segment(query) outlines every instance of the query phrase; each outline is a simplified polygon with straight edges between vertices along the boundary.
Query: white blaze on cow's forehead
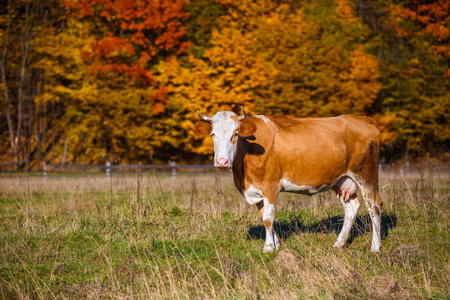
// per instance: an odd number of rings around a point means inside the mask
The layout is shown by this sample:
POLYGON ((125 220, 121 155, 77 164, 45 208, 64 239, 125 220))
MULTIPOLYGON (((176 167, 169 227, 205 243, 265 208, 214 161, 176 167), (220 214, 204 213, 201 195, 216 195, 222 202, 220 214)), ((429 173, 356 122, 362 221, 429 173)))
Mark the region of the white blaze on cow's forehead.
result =
POLYGON ((225 136, 220 136, 220 138, 230 138, 232 133, 234 132, 234 130, 238 128, 238 122, 230 118, 237 116, 234 112, 226 111, 219 111, 212 119, 213 131, 211 132, 217 135, 221 135, 223 134, 225 136))
POLYGON ((234 112, 228 111, 218 111, 212 118, 212 122, 214 123, 222 121, 228 119, 232 117, 237 116, 234 112))
POLYGON ((270 122, 270 119, 263 115, 255 115, 254 117, 261 119, 265 121, 265 123, 270 122))

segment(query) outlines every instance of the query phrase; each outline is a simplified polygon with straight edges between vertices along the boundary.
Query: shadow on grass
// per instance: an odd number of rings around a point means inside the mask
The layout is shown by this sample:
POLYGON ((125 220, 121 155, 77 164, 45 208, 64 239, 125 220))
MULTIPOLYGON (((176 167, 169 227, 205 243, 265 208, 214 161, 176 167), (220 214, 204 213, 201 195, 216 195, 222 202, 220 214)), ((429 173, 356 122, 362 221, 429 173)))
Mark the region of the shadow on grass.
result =
MULTIPOLYGON (((289 220, 275 221, 274 227, 276 232, 281 238, 285 239, 294 234, 303 233, 316 233, 335 234, 341 231, 343 224, 343 216, 333 216, 311 225, 306 225, 298 218, 289 220)), ((369 215, 362 216, 358 216, 353 225, 349 240, 348 239, 347 244, 351 244, 353 240, 357 237, 371 232, 371 221, 369 215)), ((397 225, 397 218, 395 214, 390 215, 382 215, 382 240, 387 236, 389 231, 397 225)), ((246 238, 250 240, 261 239, 265 239, 265 229, 263 225, 259 225, 250 227, 246 238)))

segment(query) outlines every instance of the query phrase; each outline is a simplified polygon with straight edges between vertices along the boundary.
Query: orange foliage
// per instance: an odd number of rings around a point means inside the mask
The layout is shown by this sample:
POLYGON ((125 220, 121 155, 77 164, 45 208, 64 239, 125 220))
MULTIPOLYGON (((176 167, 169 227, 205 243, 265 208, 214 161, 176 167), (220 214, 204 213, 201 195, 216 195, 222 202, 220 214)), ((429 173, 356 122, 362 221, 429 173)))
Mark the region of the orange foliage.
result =
MULTIPOLYGON (((171 159, 194 161, 201 155, 210 155, 214 149, 212 139, 195 134, 196 110, 209 116, 219 110, 233 110, 239 114, 241 104, 251 114, 286 114, 299 116, 332 116, 345 113, 374 116, 382 135, 382 143, 391 158, 417 142, 422 142, 426 150, 444 151, 449 143, 450 97, 450 0, 368 1, 340 0, 281 1, 268 0, 38 0, 34 1, 11 1, 13 10, 8 43, 4 40, 9 26, 8 7, 0 11, 0 39, 5 51, 6 81, 0 82, 0 90, 9 94, 9 105, 0 99, 2 110, 11 109, 13 122, 22 121, 22 134, 17 137, 22 147, 20 156, 31 161, 50 159, 50 150, 53 163, 67 156, 66 163, 97 163, 119 156, 133 163, 146 157, 144 150, 159 153, 160 160, 171 159), (29 42, 30 50, 24 63, 24 41, 29 42), (26 73, 20 79, 22 65, 26 73), (23 115, 21 121, 18 113, 21 108, 23 115), (26 36, 29 24, 31 35, 26 36)), ((0 117, 1 146, 8 149, 8 124, 0 117)), ((12 150, 4 150, 0 158, 8 158, 12 150)))
POLYGON ((428 35, 434 37, 430 42, 435 54, 445 55, 450 62, 450 1, 446 0, 423 1, 417 0, 411 0, 408 5, 392 9, 392 14, 395 18, 396 23, 393 26, 393 30, 396 31, 399 36, 403 37, 428 35), (410 19, 416 22, 420 25, 421 29, 417 31, 413 28, 408 30, 405 26, 398 25, 405 19, 410 19))
POLYGON ((350 23, 354 23, 358 22, 358 18, 354 15, 353 11, 354 9, 351 4, 350 1, 346 0, 337 0, 337 6, 336 11, 337 15, 345 19, 350 23))
POLYGON ((124 73, 132 77, 141 79, 144 86, 154 83, 148 73, 149 65, 160 59, 159 55, 169 51, 180 54, 190 47, 191 43, 182 39, 188 31, 183 23, 190 16, 185 10, 185 0, 169 0, 157 1, 145 0, 139 1, 117 0, 78 0, 74 1, 64 0, 65 7, 80 14, 71 14, 75 17, 87 17, 93 19, 102 24, 97 40, 92 44, 89 52, 83 54, 94 66, 90 69, 96 72, 105 71, 124 73))
POLYGON ((153 94, 151 98, 153 103, 153 111, 155 115, 158 115, 165 112, 165 105, 164 105, 168 98, 169 87, 165 86, 160 86, 153 94))
POLYGON ((398 133, 395 129, 396 116, 392 115, 386 115, 376 114, 373 118, 374 120, 377 124, 377 128, 380 130, 381 134, 381 143, 382 149, 386 146, 394 142, 398 139, 398 133))
POLYGON ((106 57, 116 55, 120 55, 121 53, 131 55, 135 54, 134 48, 132 43, 127 39, 113 36, 111 32, 108 36, 98 41, 91 44, 93 50, 90 56, 97 58, 102 57, 106 57))

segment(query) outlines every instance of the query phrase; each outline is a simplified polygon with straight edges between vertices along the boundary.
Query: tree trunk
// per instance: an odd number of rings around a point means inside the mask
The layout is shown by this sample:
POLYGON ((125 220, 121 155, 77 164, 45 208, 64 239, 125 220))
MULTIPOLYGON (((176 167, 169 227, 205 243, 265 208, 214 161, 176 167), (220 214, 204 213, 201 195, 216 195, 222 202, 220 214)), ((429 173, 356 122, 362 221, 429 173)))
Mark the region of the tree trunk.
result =
POLYGON ((64 147, 62 161, 63 166, 66 162, 67 146, 67 137, 64 137, 64 147))
POLYGON ((23 116, 22 112, 23 94, 23 87, 26 75, 26 68, 27 60, 29 52, 30 28, 31 27, 30 22, 30 2, 27 2, 26 7, 26 25, 25 36, 22 37, 21 45, 22 47, 22 64, 20 76, 20 81, 18 91, 18 98, 17 121, 17 126, 15 138, 15 150, 16 160, 19 161, 18 149, 20 138, 22 126, 23 116))
POLYGON ((8 23, 5 36, 5 42, 2 55, 1 66, 2 79, 4 87, 5 104, 5 108, 12 152, 13 157, 17 163, 20 161, 19 154, 19 144, 21 135, 23 118, 22 110, 23 98, 23 88, 26 76, 27 60, 29 53, 29 45, 31 25, 30 18, 30 2, 27 2, 26 7, 26 26, 24 35, 21 39, 22 59, 22 63, 20 73, 20 79, 18 88, 17 105, 17 121, 16 132, 15 134, 11 118, 10 97, 9 99, 8 82, 6 76, 7 59, 9 36, 11 26, 12 6, 12 1, 9 0, 8 7, 8 23))
POLYGON ((12 125, 10 107, 9 98, 8 83, 6 77, 7 55, 8 44, 9 40, 9 36, 11 24, 12 6, 12 2, 13 1, 9 0, 8 9, 8 23, 5 35, 5 40, 4 47, 2 55, 1 66, 2 79, 4 87, 5 107, 7 122, 10 138, 11 147, 13 156, 15 157, 16 161, 18 161, 15 142, 13 126, 12 125))

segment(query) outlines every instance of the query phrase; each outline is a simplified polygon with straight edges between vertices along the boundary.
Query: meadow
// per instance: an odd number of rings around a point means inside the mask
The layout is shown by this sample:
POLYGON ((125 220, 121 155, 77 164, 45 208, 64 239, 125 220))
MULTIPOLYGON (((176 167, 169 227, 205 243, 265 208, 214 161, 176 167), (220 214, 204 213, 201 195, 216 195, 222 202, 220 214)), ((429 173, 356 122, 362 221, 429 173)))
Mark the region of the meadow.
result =
POLYGON ((284 242, 279 251, 263 254, 264 231, 256 209, 249 206, 235 188, 229 171, 178 174, 175 180, 167 174, 114 172, 110 178, 92 174, 69 176, 50 174, 47 179, 39 176, 0 174, 0 299, 7 299, 242 299, 352 299, 421 298, 450 299, 450 177, 448 169, 439 171, 425 167, 421 171, 407 172, 396 169, 381 173, 379 189, 383 202, 383 250, 378 253, 370 253, 371 226, 367 211, 363 204, 346 248, 338 250, 332 247, 342 226, 343 209, 331 191, 312 197, 283 193, 278 198, 275 229, 284 242))

